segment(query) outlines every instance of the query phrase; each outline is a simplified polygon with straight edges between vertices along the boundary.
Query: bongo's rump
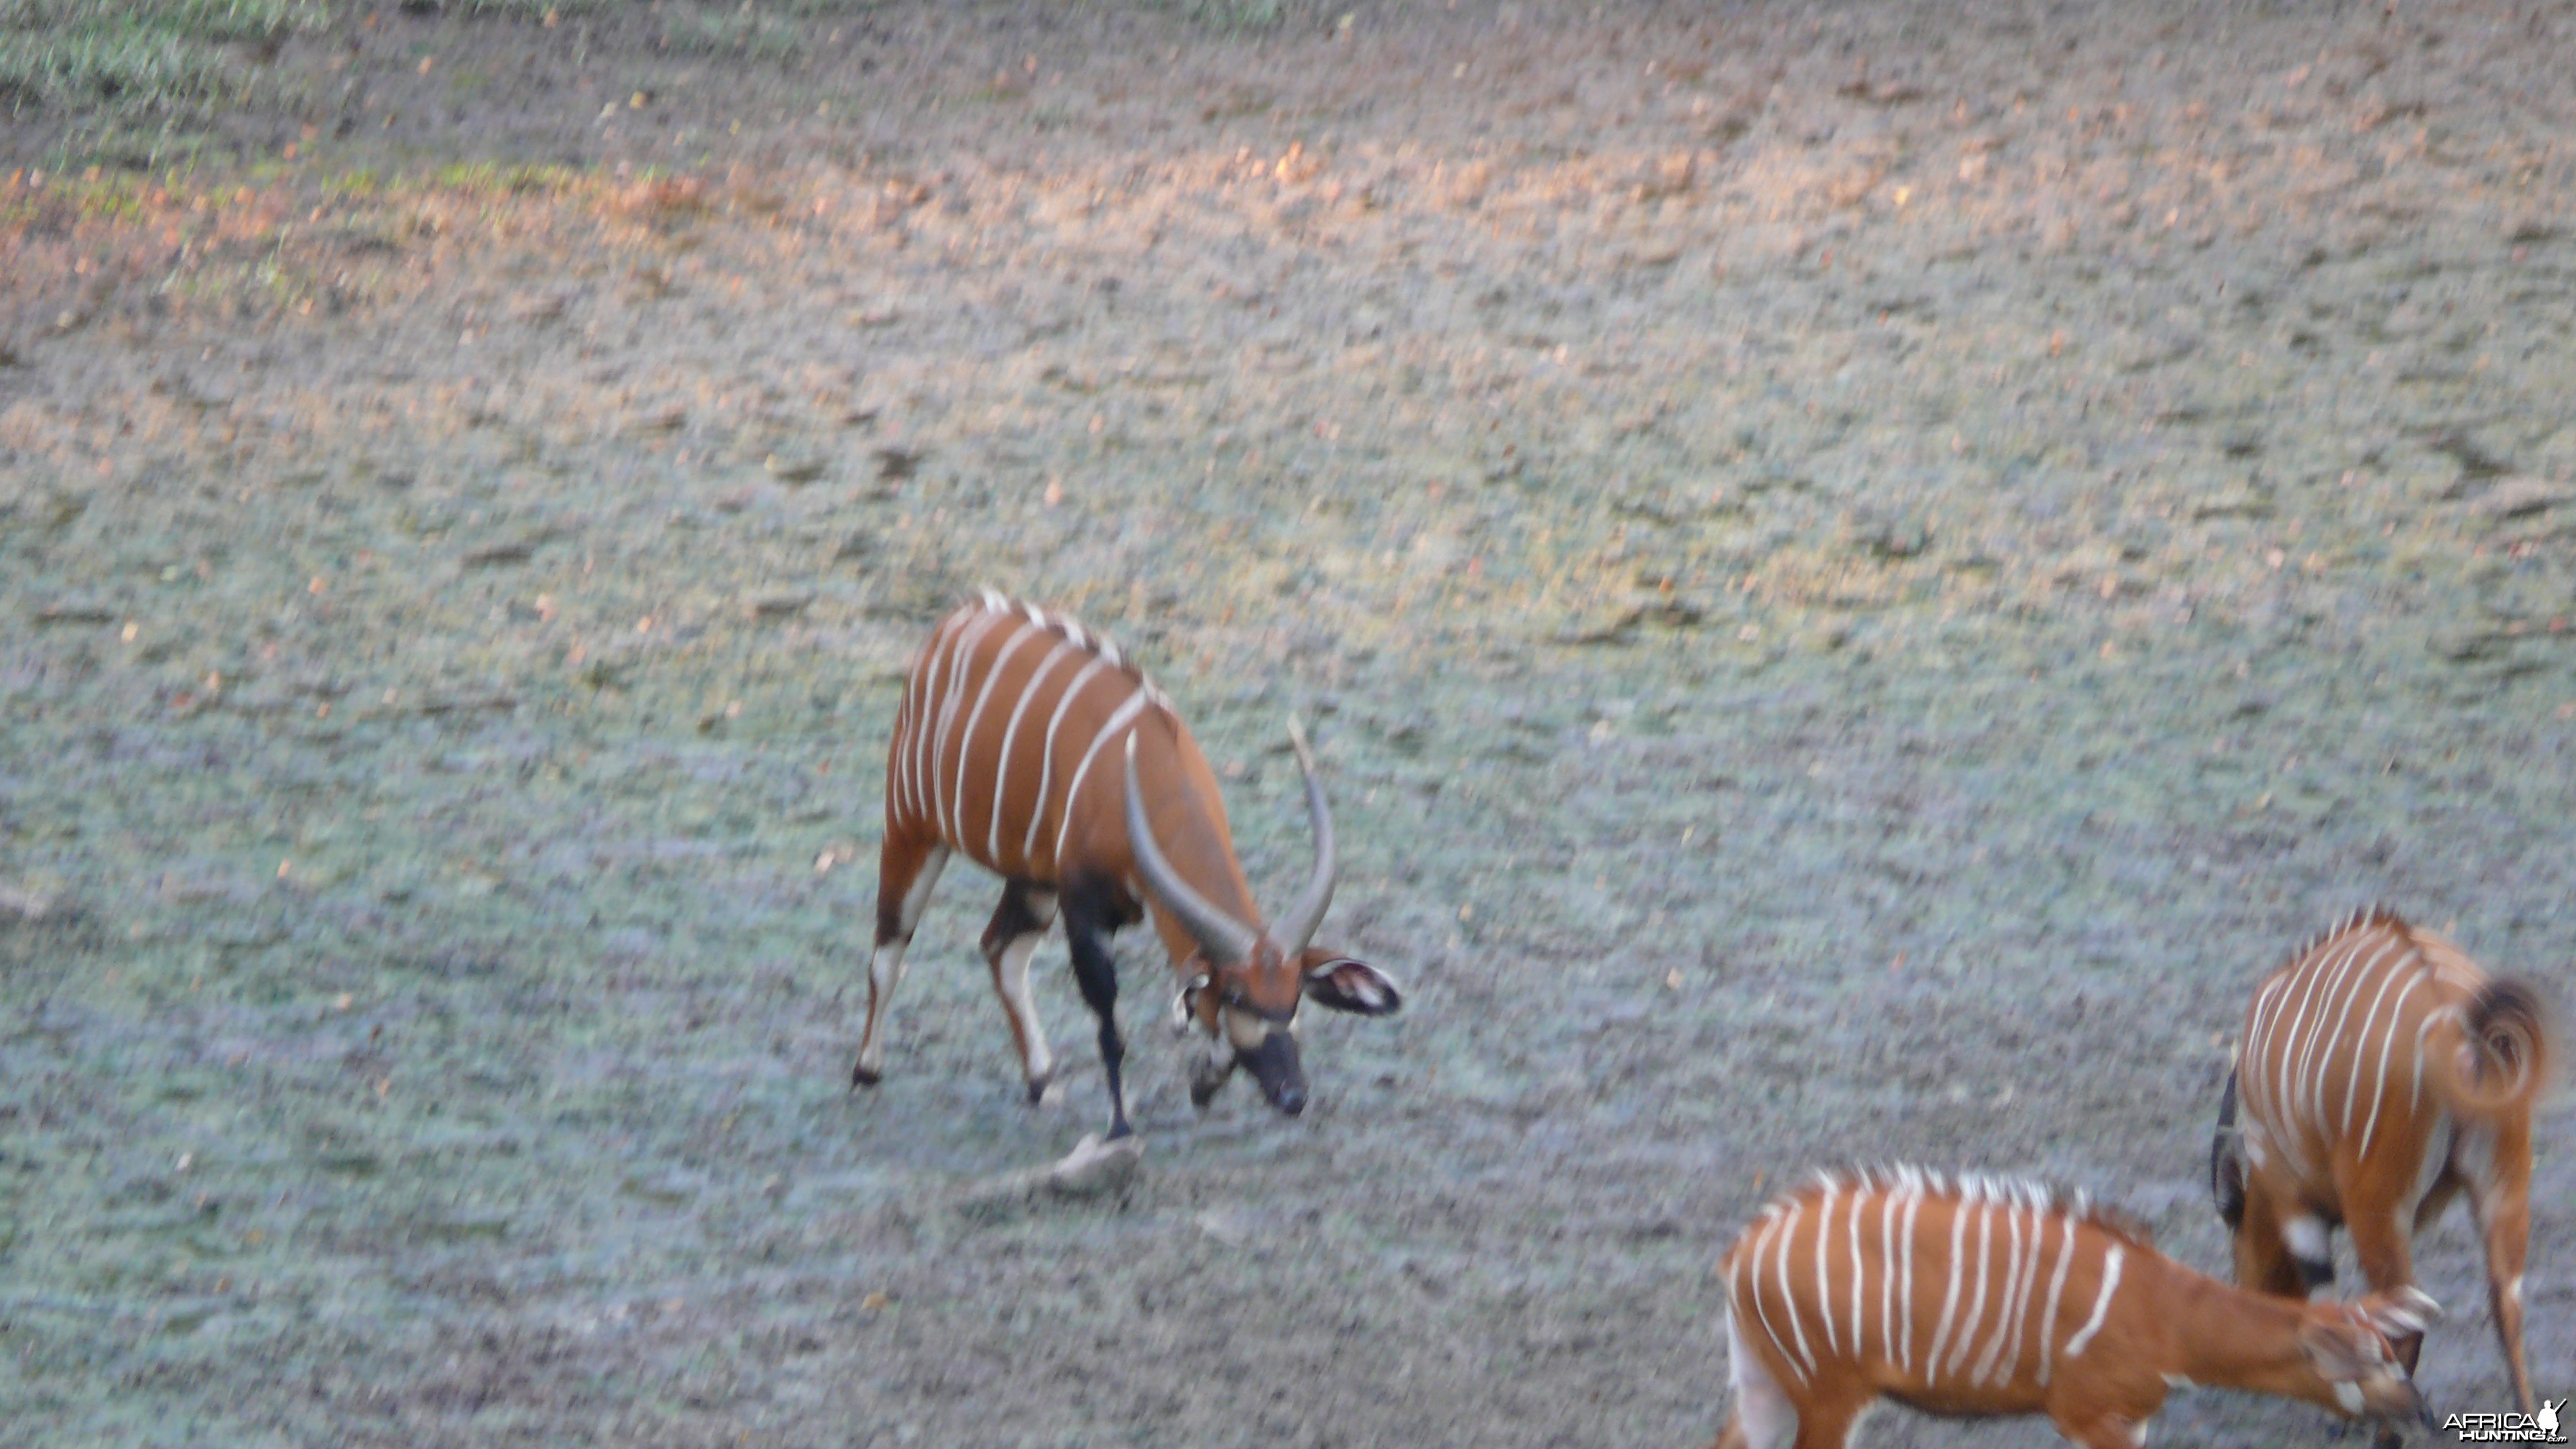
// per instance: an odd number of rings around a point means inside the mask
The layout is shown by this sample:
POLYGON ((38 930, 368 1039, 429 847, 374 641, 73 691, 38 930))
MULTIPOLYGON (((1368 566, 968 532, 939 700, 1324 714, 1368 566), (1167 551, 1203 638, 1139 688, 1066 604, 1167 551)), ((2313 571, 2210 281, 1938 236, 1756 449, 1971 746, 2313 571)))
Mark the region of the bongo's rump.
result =
POLYGON ((2236 1070, 2228 1080, 2212 1155, 2212 1193, 2234 1236, 2237 1283, 2268 1293, 2300 1297, 2332 1280, 2332 1229, 2348 1228, 2360 1272, 2371 1289, 2388 1293, 2414 1284, 2411 1244, 2457 1196, 2468 1198, 2483 1241, 2493 1322, 2516 1397, 2525 1413, 2535 1409, 2523 1348, 2522 1283, 2528 1246, 2533 1113, 2551 1077, 2552 1031, 2541 996, 2524 982, 2490 977, 2457 946, 2376 906, 2305 942, 2258 985, 2248 1008, 2236 1070))
POLYGON ((1862 1413, 1882 1397, 1947 1417, 2047 1415, 2069 1441, 2099 1449, 2131 1449, 2174 1385, 2193 1382, 2309 1401, 2343 1416, 2393 1420, 2421 1416, 2422 1403, 2392 1344, 2438 1316, 2433 1301, 2412 1289, 2351 1304, 2308 1304, 2247 1292, 2192 1270, 2157 1252, 2142 1224, 2075 1194, 2033 1182, 1900 1169, 1824 1175, 1765 1206, 1721 1261, 1735 1407, 1718 1449, 1841 1449, 1862 1413))

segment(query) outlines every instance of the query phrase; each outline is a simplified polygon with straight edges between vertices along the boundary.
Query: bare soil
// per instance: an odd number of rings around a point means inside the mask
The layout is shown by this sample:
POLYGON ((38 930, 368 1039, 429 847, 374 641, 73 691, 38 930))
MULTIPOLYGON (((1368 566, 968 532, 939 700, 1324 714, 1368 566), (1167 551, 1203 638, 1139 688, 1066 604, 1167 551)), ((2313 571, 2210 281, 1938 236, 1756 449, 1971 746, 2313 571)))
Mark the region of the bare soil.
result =
MULTIPOLYGON (((2551 5, 1353 5, 1232 29, 1228 9, 981 6, 583 9, 542 20, 358 11, 264 59, 267 98, 217 127, 237 157, 175 174, 48 173, 76 128, 39 116, 8 132, 0 212, 0 1397, 22 1442, 55 1444, 1688 1445, 1725 1410, 1713 1258, 1765 1192, 1808 1166, 1889 1157, 2058 1175, 2132 1203, 2188 1262, 2226 1261, 2200 1170, 2249 983, 2312 928, 2382 898, 2567 1000, 2576 928, 2576 12, 2551 5), (1068 1085, 1029 1109, 974 944, 993 885, 953 870, 918 938, 881 1089, 850 1093, 884 747, 904 659, 936 612, 978 582, 1067 606, 1141 652, 1218 759, 1255 881, 1287 890, 1306 848, 1281 716, 1313 722, 1348 861, 1328 935, 1407 982, 1403 1016, 1310 1027, 1314 1109, 1289 1123, 1240 1088, 1199 1117, 1160 1026, 1169 972, 1129 942, 1126 1007, 1146 1158, 1125 1192, 1085 1201, 991 1191, 1100 1126, 1099 1075, 1059 944, 1038 965, 1068 1085)), ((2537 1387, 2576 1393, 2576 1166, 2563 1099, 2544 1113, 2529 1297, 2537 1387)), ((2464 1219, 2425 1240, 2424 1281, 2449 1308, 2424 1373, 2442 1408, 2506 1407, 2464 1219)), ((2327 1438, 2311 1410, 2187 1391, 2158 1443, 2265 1447, 2327 1438)), ((1870 1445, 2047 1444, 2045 1426, 1951 1427, 1891 1412, 1870 1445)))

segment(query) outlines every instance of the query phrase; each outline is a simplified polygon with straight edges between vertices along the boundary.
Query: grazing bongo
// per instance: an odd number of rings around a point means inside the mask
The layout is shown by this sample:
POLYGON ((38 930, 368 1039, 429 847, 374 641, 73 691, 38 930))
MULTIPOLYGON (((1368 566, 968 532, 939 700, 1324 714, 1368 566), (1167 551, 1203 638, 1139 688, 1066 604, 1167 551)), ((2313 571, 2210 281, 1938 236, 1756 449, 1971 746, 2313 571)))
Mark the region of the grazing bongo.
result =
MULTIPOLYGON (((2213 1156, 2213 1190, 2221 1216, 2234 1232, 2238 1282, 2265 1292, 2301 1296, 2332 1279, 2331 1229, 2348 1227, 2362 1275, 2372 1289, 2385 1293, 2414 1285, 2410 1239, 2431 1226, 2454 1197, 2466 1193, 2482 1233, 2493 1316, 2513 1389, 2524 1413, 2535 1410, 2522 1343, 2522 1286, 2529 1227, 2532 1109, 2546 1082, 2550 1046, 2537 996, 2523 983, 2490 979, 2455 946, 2377 906, 2356 914, 2298 949, 2258 987, 2246 1020, 2238 1063, 2224 1090, 2213 1156)), ((2421 1342, 2401 1345, 2411 1370, 2421 1342)))
POLYGON ((1820 1176, 1767 1205, 1721 1260, 1734 1411, 1714 1449, 1845 1449, 1862 1414, 1881 1397, 1952 1418, 2046 1414, 2068 1440, 2095 1449, 2135 1449, 2171 1387, 2190 1382, 2301 1399, 2350 1417, 2421 1418, 2424 1408, 2390 1340, 2420 1331, 2436 1310, 2414 1289, 2349 1305, 2296 1303, 2239 1289, 2184 1267, 2156 1251, 2142 1224, 2038 1183, 1899 1168, 1820 1176))
POLYGON ((852 1081, 873 1086, 882 1075, 884 1015, 927 898, 950 853, 961 853, 1004 878, 1004 893, 981 942, 1035 1103, 1051 1079, 1055 1063, 1028 992, 1028 959, 1060 910, 1081 994, 1095 1017, 1111 1103, 1111 1140, 1128 1135, 1111 934, 1148 913, 1184 983, 1174 1016, 1183 1029, 1194 1020, 1211 1040, 1192 1082, 1192 1100, 1203 1107, 1239 1064, 1251 1072, 1275 1109, 1296 1116, 1308 1100, 1294 1032, 1300 1000, 1371 1016, 1399 1009, 1398 988, 1372 966, 1308 944, 1334 891, 1335 853, 1330 815, 1303 737, 1291 726, 1316 842, 1313 875, 1291 908, 1266 930, 1233 850, 1225 809, 1206 759, 1164 695, 1110 642, 1067 617, 987 591, 940 623, 911 666, 890 745, 876 930, 867 1015, 852 1081))

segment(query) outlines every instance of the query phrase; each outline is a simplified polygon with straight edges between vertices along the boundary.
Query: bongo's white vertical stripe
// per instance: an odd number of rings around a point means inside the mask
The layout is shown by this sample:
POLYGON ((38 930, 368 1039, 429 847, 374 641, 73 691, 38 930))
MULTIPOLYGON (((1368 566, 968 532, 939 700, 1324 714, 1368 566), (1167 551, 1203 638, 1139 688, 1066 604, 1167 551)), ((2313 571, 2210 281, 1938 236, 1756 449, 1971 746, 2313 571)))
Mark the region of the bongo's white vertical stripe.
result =
POLYGON ((1960 1328, 1951 1357, 1942 1370, 1945 1375, 1956 1375, 1965 1364, 1984 1310, 1991 1281, 1990 1262, 1996 1203, 1988 1199, 1978 1203, 1975 1210, 1978 1220, 1978 1240, 1977 1257, 1973 1274, 1974 1295, 1966 1317, 1960 1328))
POLYGON ((1764 1302, 1762 1277, 1765 1253, 1781 1228, 1786 1211, 1776 1206, 1765 1213, 1760 1233, 1744 1260, 1745 1287, 1744 1296, 1752 1301, 1765 1336, 1792 1373, 1803 1383, 1805 1376, 1771 1320, 1768 1304, 1764 1302))
POLYGON ((924 769, 928 728, 940 696, 931 683, 941 677, 948 651, 968 617, 962 610, 945 619, 924 646, 907 681, 901 724, 891 756, 902 764, 898 772, 902 785, 900 805, 905 817, 919 819, 926 813, 927 779, 924 769))
POLYGON ((2026 1328, 2035 1298, 2035 1293, 2049 1229, 2056 1225, 2056 1220, 2044 1210, 2044 1205, 2034 1204, 2031 1216, 2031 1229, 2028 1255, 2022 1267, 2019 1293, 2012 1310, 2012 1327, 2009 1345, 1995 1370, 1999 1384, 2019 1372, 2026 1328))
POLYGON ((1878 1263, 1883 1266, 1880 1272, 1881 1358, 1891 1363, 1898 1362, 1896 1294, 1901 1273, 1893 1269, 1897 1260, 1896 1241, 1897 1221, 1908 1191, 1900 1186, 1894 1193, 1882 1192, 1874 1194, 1880 1210, 1878 1263))
POLYGON ((1839 1182, 1826 1173, 1816 1232, 1816 1296, 1829 1353, 1840 1353, 1840 1335, 1831 1309, 1834 1301, 1829 1278, 1830 1250, 1833 1244, 1833 1217, 1840 1195, 1839 1182))
MULTIPOLYGON (((2267 1101, 2276 1105, 2285 1116, 2294 1112, 2293 1073, 2298 1046, 2304 1038, 2311 1005, 2325 973, 2321 970, 2309 972, 2289 1000, 2288 1010, 2277 1020, 2274 1038, 2266 1042, 2264 1058, 2267 1101)), ((2302 1156, 2295 1138, 2285 1145, 2294 1160, 2302 1156)))
POLYGON ((1937 1382, 1940 1376, 1943 1350, 1950 1336, 1953 1320, 1961 1295, 1965 1237, 1971 1212, 1979 1205, 1973 1198, 1952 1205, 1952 1231, 1946 1258, 1947 1285, 1924 1368, 1924 1377, 1927 1382, 1937 1382))
POLYGON ((2330 1000, 2331 1020, 2321 1011, 2317 1047, 2303 1060, 2301 1113, 2311 1120, 2324 1121, 2324 1104, 2329 1098, 2328 1072, 2341 1061, 2347 1078, 2358 1075, 2350 1071, 2351 1023, 2353 1010, 2365 990, 2393 975, 2385 969, 2388 957, 2401 948, 2403 943, 2390 939, 2379 941, 2377 950, 2365 955, 2359 944, 2353 949, 2354 971, 2348 983, 2330 1000))
MULTIPOLYGON (((2389 940, 2381 942, 2377 950, 2360 958, 2360 967, 2325 1034, 2325 1047, 2318 1054, 2306 1085, 2306 1110, 2311 1117, 2323 1121, 2330 1096, 2329 1071, 2340 1062, 2344 1068, 2340 1076, 2347 1101, 2359 1074, 2351 1069, 2350 1050, 2356 1040, 2354 1012, 2368 992, 2374 1008, 2398 973, 2385 970, 2390 956, 2403 947, 2400 942, 2389 940)), ((2336 1123, 2339 1129, 2350 1129, 2348 1108, 2336 1123)))
POLYGON ((2314 1099, 2309 1089, 2321 1050, 2331 1047, 2334 1035, 2332 1024, 2339 1003, 2351 992, 2354 973, 2362 963, 2364 949, 2370 942, 2358 936, 2335 955, 2331 967, 2320 974, 2319 988, 2312 1008, 2304 1012, 2296 1025, 2299 1035, 2295 1050, 2285 1053, 2285 1069, 2291 1082, 2285 1098, 2289 1110, 2303 1115, 2313 1111, 2314 1099))
POLYGON ((1809 1376, 1814 1372, 1817 1362, 1809 1346, 1798 1312, 1798 1303, 1790 1282, 1791 1247, 1795 1239, 1795 1230, 1804 1210, 1802 1201, 1793 1200, 1788 1209, 1780 1237, 1777 1256, 1778 1287, 1784 1313, 1795 1338, 1798 1356, 1809 1376))
POLYGON ((1865 1270, 1862 1259, 1862 1222, 1864 1206, 1874 1198, 1884 1218, 1887 1200, 1886 1195, 1855 1192, 1848 1223, 1851 1333, 1854 1352, 1860 1351, 1865 1340, 1864 1299, 1865 1270))
POLYGON ((2048 1383, 2054 1354, 2055 1328, 2070 1267, 2073 1261, 2077 1235, 2070 1226, 2061 1224, 2065 1229, 2060 1249, 2045 1298, 2045 1307, 2039 1335, 2040 1360, 2036 1381, 2043 1387, 2048 1383))
POLYGON ((1051 803, 1056 739, 1066 714, 1087 685, 1108 667, 1103 660, 1093 656, 1076 672, 1066 686, 1049 718, 1040 753, 1040 776, 1034 803, 1028 814, 1027 827, 1022 846, 1022 857, 1035 865, 1037 839, 1051 803))
POLYGON ((957 839, 954 819, 948 808, 949 782, 941 769, 953 731, 963 714, 968 671, 975 663, 974 652, 983 637, 1011 616, 988 609, 979 613, 961 634, 951 652, 949 669, 940 697, 937 722, 927 755, 932 787, 929 813, 945 839, 957 839))
POLYGON ((1063 859, 1067 835, 1074 817, 1073 805, 1096 757, 1111 739, 1121 734, 1152 701, 1148 692, 1140 688, 1126 699, 1094 736, 1066 789, 1058 830, 1053 846, 1052 859, 1063 859))
MULTIPOLYGON (((1033 701, 1040 699, 1049 676, 1068 659, 1079 657, 1077 652, 1056 641, 1031 673, 1009 715, 997 759, 1006 777, 1019 775, 1027 767, 1015 756, 1021 725, 1033 701)), ((1006 789, 996 785, 986 839, 987 860, 1001 861, 1001 834, 1005 813, 1006 789)))
POLYGON ((2101 1328, 2110 1309, 2122 1272, 2126 1253, 2116 1245, 2107 1254, 2100 1287, 2090 1318, 2067 1342, 2063 1355, 2068 1362, 2078 1358, 2101 1328))
POLYGON ((1914 1300, 1916 1227, 1927 1193, 1927 1185, 1919 1173, 1909 1174, 1902 1191, 1907 1203, 1899 1235, 1901 1262, 1897 1275, 1902 1302, 1900 1308, 1901 1335, 1898 1362, 1901 1372, 1911 1375, 1915 1325, 1914 1300))
MULTIPOLYGON (((2387 1071, 2389 1059, 2398 1039, 2396 1031, 2383 1029, 2376 1032, 2378 1046, 2372 1078, 2370 1109, 2361 1134, 2359 1151, 2362 1158, 2368 1159, 2386 1096, 2387 1071)), ((2420 977, 2410 975, 2391 1008, 2390 1023, 2401 1019, 2407 1000, 2422 983, 2420 977)), ((2354 1082, 2358 1084, 2360 1074, 2354 1073, 2354 1082)))
MULTIPOLYGON (((990 664, 982 668, 983 678, 960 731, 947 825, 950 838, 962 838, 966 835, 963 815, 973 762, 974 744, 990 701, 1012 658, 1029 642, 1049 637, 1016 620, 1009 636, 990 664)), ((997 816, 1009 763, 1008 758, 1000 758, 993 768, 992 814, 997 816)))
POLYGON ((2421 1107, 2424 1072, 2427 1060, 2427 1041, 2432 1031, 2443 1022, 2443 1014, 2437 1011, 2426 1015, 2416 1029, 2412 1053, 2409 1110, 2421 1107))
MULTIPOLYGON (((2355 1031, 2355 1036, 2365 1056, 2369 1043, 2377 1039, 2381 1045, 2379 1078, 2384 1084, 2384 1064, 2387 1045, 2386 1033, 2377 1029, 2382 1019, 2382 1007, 2391 1004, 2391 992, 2395 991, 2394 1010, 2402 1012, 2406 994, 2413 989, 2414 981, 2410 973, 2381 972, 2379 982, 2355 1031)), ((2345 1132, 2351 1132, 2362 1075, 2357 1069, 2348 1072, 2338 1125, 2345 1132)))
POLYGON ((2007 1235, 2006 1250, 2002 1265, 2003 1283, 1997 1303, 1997 1316, 1984 1353, 1973 1360, 1970 1373, 1973 1382, 1987 1383, 1996 1367, 2008 1334, 2015 1321, 2014 1313, 2023 1263, 2023 1206, 2018 1193, 2007 1202, 2004 1210, 2007 1235))

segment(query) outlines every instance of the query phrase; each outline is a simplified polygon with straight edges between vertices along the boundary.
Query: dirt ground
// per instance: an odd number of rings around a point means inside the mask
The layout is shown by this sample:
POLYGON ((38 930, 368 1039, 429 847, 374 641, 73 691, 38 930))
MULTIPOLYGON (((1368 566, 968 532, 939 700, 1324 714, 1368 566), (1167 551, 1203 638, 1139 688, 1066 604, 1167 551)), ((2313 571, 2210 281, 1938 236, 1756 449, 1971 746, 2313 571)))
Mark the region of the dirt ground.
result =
MULTIPOLYGON (((2310 929, 2381 898, 2568 1001, 2576 881, 2576 12, 2558 4, 1418 4, 1327 8, 926 5, 349 12, 267 60, 284 99, 224 122, 237 158, 170 175, 60 169, 66 131, 15 124, 0 171, 0 1394, 19 1442, 53 1444, 1698 1445, 1726 1408, 1712 1261, 1766 1191, 1810 1166, 1886 1157, 2052 1174, 2129 1202, 2187 1262, 2226 1261, 2200 1172, 2248 985, 2310 929), (884 748, 904 659, 938 611, 979 582, 1064 605, 1137 649, 1209 745, 1260 888, 1292 890, 1307 849, 1281 718, 1313 722, 1347 863, 1326 935, 1407 983, 1401 1017, 1312 1024, 1308 1116, 1278 1120, 1240 1085, 1201 1118, 1159 1022, 1172 982, 1141 938, 1123 952, 1144 1171, 1123 1196, 1014 1206, 976 1185, 1062 1154, 1105 1110, 1060 941, 1037 968, 1067 1085, 1031 1110, 974 946, 994 885, 957 867, 919 933, 881 1089, 850 1093, 884 748)), ((2529 1303, 2535 1387, 2576 1393, 2576 1162, 2564 1092, 2543 1116, 2529 1303)), ((2465 1217, 2423 1243, 2437 1407, 2506 1408, 2465 1217)), ((2322 1414, 2205 1390, 2175 1397, 2160 1445, 2323 1443, 2322 1414)), ((1953 1427, 1890 1411, 1868 1445, 2047 1444, 2044 1425, 1953 1427)))

